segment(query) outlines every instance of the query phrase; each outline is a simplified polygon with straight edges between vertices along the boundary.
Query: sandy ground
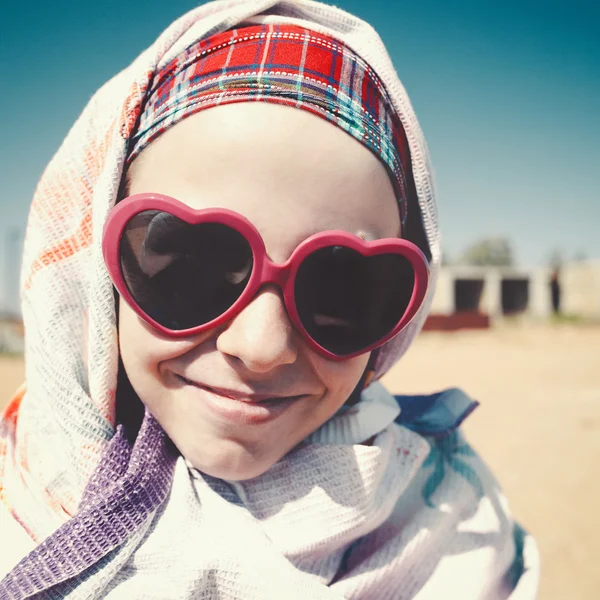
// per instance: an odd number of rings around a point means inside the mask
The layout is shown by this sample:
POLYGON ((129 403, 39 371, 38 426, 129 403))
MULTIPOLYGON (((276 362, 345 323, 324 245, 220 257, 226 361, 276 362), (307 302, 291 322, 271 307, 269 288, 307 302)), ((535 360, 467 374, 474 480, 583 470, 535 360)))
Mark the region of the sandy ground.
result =
MULTIPOLYGON (((384 379, 390 390, 399 393, 426 393, 452 386, 461 387, 482 404, 464 425, 471 442, 491 466, 505 491, 517 519, 536 536, 542 556, 541 600, 595 600, 600 597, 600 471, 600 327, 589 328, 569 326, 541 327, 512 326, 488 332, 424 333, 399 365, 384 379)), ((23 365, 21 359, 3 358, 0 362, 0 405, 23 380, 23 365)))

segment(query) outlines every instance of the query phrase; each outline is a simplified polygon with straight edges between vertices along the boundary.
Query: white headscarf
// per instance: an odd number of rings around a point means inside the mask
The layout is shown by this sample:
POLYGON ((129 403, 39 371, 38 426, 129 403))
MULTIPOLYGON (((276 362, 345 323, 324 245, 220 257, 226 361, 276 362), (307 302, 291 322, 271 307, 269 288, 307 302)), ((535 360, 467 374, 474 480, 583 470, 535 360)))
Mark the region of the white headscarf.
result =
POLYGON ((431 282, 426 302, 411 325, 379 351, 375 376, 380 376, 403 355, 420 330, 429 309, 439 264, 440 246, 431 170, 424 138, 408 98, 380 38, 368 24, 336 8, 307 0, 229 0, 207 3, 178 19, 133 63, 102 87, 89 103, 45 171, 35 193, 28 222, 22 272, 22 306, 25 329, 27 387, 18 409, 18 426, 5 423, 0 450, 5 455, 0 473, 3 497, 36 540, 41 540, 75 512, 84 488, 114 430, 118 350, 113 289, 102 259, 101 244, 103 221, 117 198, 128 142, 152 75, 196 40, 244 22, 278 23, 291 22, 341 39, 372 66, 388 90, 405 129, 411 153, 414 179, 431 258, 431 282))

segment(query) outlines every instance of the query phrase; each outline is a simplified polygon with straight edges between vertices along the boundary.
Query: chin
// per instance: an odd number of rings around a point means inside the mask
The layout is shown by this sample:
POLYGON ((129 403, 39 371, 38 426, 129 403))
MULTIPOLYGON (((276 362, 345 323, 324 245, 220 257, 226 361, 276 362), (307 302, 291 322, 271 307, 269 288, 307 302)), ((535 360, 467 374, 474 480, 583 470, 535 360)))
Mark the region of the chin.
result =
POLYGON ((266 472, 279 460, 279 456, 260 456, 233 442, 214 443, 211 453, 201 452, 182 453, 188 462, 201 472, 212 477, 234 482, 248 480, 258 477, 266 472))

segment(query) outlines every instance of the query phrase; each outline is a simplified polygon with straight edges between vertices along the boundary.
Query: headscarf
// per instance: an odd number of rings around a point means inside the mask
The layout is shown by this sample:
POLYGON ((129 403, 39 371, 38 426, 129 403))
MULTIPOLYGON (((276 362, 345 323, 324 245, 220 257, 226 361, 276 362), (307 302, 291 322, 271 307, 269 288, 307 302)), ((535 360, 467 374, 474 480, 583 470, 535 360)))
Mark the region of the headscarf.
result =
MULTIPOLYGON (((92 99, 44 173, 35 194, 29 218, 22 271, 22 304, 26 333, 26 389, 9 404, 0 434, 0 498, 38 545, 16 572, 5 589, 19 589, 14 597, 28 597, 63 581, 66 592, 95 575, 107 577, 116 555, 142 541, 154 517, 174 503, 177 514, 183 514, 175 499, 181 491, 181 459, 154 419, 147 413, 134 445, 115 423, 118 359, 114 294, 102 257, 101 239, 104 220, 116 201, 130 150, 156 76, 190 47, 216 33, 235 30, 238 25, 259 25, 273 31, 283 23, 337 39, 369 65, 379 79, 406 136, 416 210, 408 213, 408 232, 430 258, 431 280, 426 301, 411 324, 377 353, 376 377, 383 375, 405 352, 421 328, 429 310, 439 264, 440 247, 431 168, 424 139, 411 105, 381 41, 370 25, 342 11, 310 0, 230 0, 205 4, 177 20, 134 63, 106 84, 92 99)), ((385 437, 389 477, 412 481, 430 446, 415 434, 396 432, 385 437)), ((383 473, 376 474, 381 447, 368 452, 368 470, 356 475, 355 485, 374 484, 383 473)), ((312 461, 310 453, 287 457, 266 479, 291 469, 297 460, 312 461)), ((200 484, 209 503, 220 484, 205 478, 200 484)), ((394 507, 384 493, 385 507, 371 516, 380 524, 394 507)), ((335 445, 328 456, 332 465, 347 454, 335 445)), ((319 592, 304 595, 300 588, 297 597, 340 597, 319 592)), ((239 494, 252 502, 253 489, 240 487, 239 494)), ((374 403, 387 404, 374 383, 374 403)), ((366 597, 348 580, 353 597, 366 597)), ((344 548, 335 553, 335 560, 343 561, 344 548)), ((387 418, 393 420, 397 411, 387 408, 387 418)), ((324 431, 315 433, 320 441, 327 437, 324 431)), ((508 521, 503 517, 503 536, 508 521)))
POLYGON ((425 304, 409 326, 380 350, 375 368, 377 378, 403 355, 420 330, 429 309, 439 263, 439 237, 431 171, 425 142, 412 107, 379 37, 369 25, 346 13, 311 1, 281 2, 274 0, 255 0, 248 2, 218 2, 205 4, 174 22, 134 63, 103 86, 89 103, 45 171, 37 187, 29 215, 24 248, 21 291, 25 338, 27 392, 9 408, 15 427, 9 426, 2 440, 2 493, 7 505, 23 507, 21 520, 36 540, 41 540, 76 511, 85 487, 115 429, 115 402, 118 356, 114 295, 101 252, 102 226, 116 200, 132 135, 155 75, 198 40, 258 17, 264 25, 293 21, 301 26, 308 22, 312 31, 338 38, 371 66, 385 87, 406 134, 411 158, 413 180, 430 257, 431 281, 425 304), (27 492, 31 504, 16 490, 36 489, 35 498, 27 492))

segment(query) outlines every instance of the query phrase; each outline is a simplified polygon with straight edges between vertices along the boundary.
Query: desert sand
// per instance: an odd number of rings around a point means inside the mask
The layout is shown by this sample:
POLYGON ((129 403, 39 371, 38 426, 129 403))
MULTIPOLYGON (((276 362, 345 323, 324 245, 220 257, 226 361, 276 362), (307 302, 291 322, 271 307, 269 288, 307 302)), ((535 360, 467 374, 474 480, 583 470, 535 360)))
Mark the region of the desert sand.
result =
MULTIPOLYGON (((513 514, 537 539, 542 559, 541 600, 595 600, 600 597, 600 409, 600 327, 511 325, 490 331, 422 334, 403 360, 383 379, 389 389, 397 393, 427 393, 453 386, 460 387, 482 404, 464 424, 467 436, 495 473, 509 500, 513 514)), ((0 405, 23 380, 24 367, 21 358, 0 358, 0 405)))

